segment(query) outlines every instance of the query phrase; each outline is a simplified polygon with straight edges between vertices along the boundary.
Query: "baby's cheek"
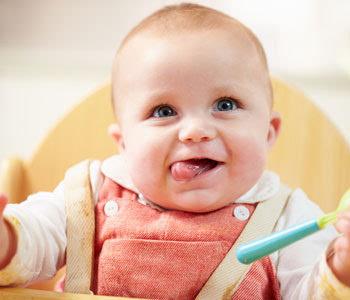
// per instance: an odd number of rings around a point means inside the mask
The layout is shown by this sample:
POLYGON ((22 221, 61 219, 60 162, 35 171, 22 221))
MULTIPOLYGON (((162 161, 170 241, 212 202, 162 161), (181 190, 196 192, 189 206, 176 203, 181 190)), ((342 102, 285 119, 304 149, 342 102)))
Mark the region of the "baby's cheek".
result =
POLYGON ((266 164, 266 160, 267 150, 259 140, 259 139, 250 137, 250 138, 241 137, 240 139, 236 139, 236 142, 232 148, 232 170, 233 176, 240 179, 241 184, 254 184, 260 177, 264 169, 266 164))
POLYGON ((267 149, 266 144, 262 138, 258 136, 255 136, 250 133, 245 132, 241 134, 237 134, 231 137, 230 146, 232 152, 232 156, 233 160, 237 163, 248 164, 252 163, 257 164, 265 162, 267 154, 267 149))
POLYGON ((155 143, 143 143, 140 141, 132 150, 128 152, 127 158, 129 166, 130 174, 133 182, 141 193, 145 195, 151 196, 154 192, 153 190, 161 186, 162 178, 164 177, 165 167, 164 163, 166 154, 165 149, 159 146, 155 143))

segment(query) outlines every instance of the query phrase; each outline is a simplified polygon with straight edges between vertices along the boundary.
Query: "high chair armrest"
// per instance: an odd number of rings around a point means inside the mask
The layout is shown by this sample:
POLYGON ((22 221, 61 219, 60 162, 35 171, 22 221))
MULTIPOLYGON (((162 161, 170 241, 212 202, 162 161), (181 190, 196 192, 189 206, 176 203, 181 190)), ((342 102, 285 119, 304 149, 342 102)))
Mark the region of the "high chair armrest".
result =
POLYGON ((112 300, 131 299, 129 298, 120 297, 102 296, 98 296, 82 294, 63 293, 46 291, 30 289, 18 288, 0 288, 0 299, 5 300, 34 300, 32 299, 41 300, 112 300))
POLYGON ((16 158, 7 158, 2 161, 0 165, 0 193, 4 193, 8 198, 10 203, 18 203, 22 201, 25 197, 25 188, 26 190, 25 181, 25 168, 23 160, 16 158))

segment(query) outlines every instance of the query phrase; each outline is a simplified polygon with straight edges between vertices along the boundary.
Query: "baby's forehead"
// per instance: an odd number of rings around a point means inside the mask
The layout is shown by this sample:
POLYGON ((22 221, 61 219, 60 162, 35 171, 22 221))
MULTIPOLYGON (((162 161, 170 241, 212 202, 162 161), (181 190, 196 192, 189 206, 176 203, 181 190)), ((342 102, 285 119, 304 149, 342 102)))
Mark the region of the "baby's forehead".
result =
POLYGON ((212 51, 213 46, 218 48, 213 57, 217 56, 217 61, 222 61, 223 53, 231 52, 232 57, 239 59, 243 59, 247 65, 254 65, 264 72, 268 70, 266 59, 262 48, 256 38, 246 31, 244 27, 238 25, 231 27, 217 28, 210 30, 196 29, 198 30, 181 30, 176 33, 170 33, 165 36, 162 32, 148 31, 150 30, 140 32, 127 42, 123 44, 122 48, 118 51, 114 61, 112 79, 115 85, 120 78, 125 78, 130 72, 130 68, 137 66, 136 61, 144 62, 150 56, 159 58, 173 58, 169 53, 174 53, 173 49, 176 49, 175 57, 181 56, 185 53, 188 53, 187 57, 191 57, 195 60, 198 55, 205 55, 207 50, 212 51))
MULTIPOLYGON (((206 53, 207 49, 212 50, 205 44, 212 43, 213 47, 217 47, 217 58, 221 61, 222 51, 231 52, 233 56, 239 57, 243 54, 249 54, 244 57, 245 62, 256 64, 267 70, 267 64, 264 52, 257 39, 247 31, 240 25, 210 29, 180 30, 175 33, 162 34, 164 33, 150 30, 140 32, 121 47, 116 56, 113 67, 113 84, 120 75, 124 77, 126 72, 129 72, 129 66, 128 62, 147 59, 147 55, 152 52, 156 48, 160 56, 165 57, 163 53, 171 51, 174 46, 178 51, 179 56, 184 52, 191 53, 190 45, 194 45, 195 49, 202 53, 206 53), (164 45, 164 47, 156 47, 160 44, 164 45)), ((196 57, 196 53, 192 54, 194 60, 196 57)))
MULTIPOLYGON (((176 69, 185 74, 190 74, 194 68, 195 75, 201 70, 201 66, 211 64, 206 58, 211 59, 214 52, 214 62, 220 60, 225 64, 221 67, 215 63, 210 73, 206 73, 208 68, 204 67, 205 73, 200 73, 202 78, 208 78, 212 84, 216 81, 221 88, 224 86, 229 87, 231 84, 240 90, 240 84, 247 82, 234 81, 241 76, 226 77, 221 80, 217 78, 222 78, 221 74, 227 74, 222 70, 227 66, 232 66, 236 74, 249 74, 255 73, 254 78, 258 73, 259 81, 258 85, 261 85, 261 79, 265 80, 267 70, 265 69, 263 61, 249 37, 237 33, 222 34, 226 42, 216 44, 215 41, 220 41, 219 33, 215 32, 210 33, 216 38, 209 41, 208 47, 200 42, 206 35, 192 32, 190 33, 183 33, 188 36, 182 40, 185 42, 179 46, 179 38, 181 41, 181 34, 176 36, 174 40, 177 44, 172 48, 170 43, 166 42, 172 37, 147 36, 143 35, 133 41, 125 47, 119 58, 121 60, 114 77, 113 84, 114 98, 118 103, 114 103, 124 106, 127 102, 122 101, 131 98, 124 96, 132 94, 134 99, 135 93, 142 91, 148 95, 155 89, 165 89, 166 85, 169 89, 169 94, 172 89, 168 82, 175 82, 184 81, 181 79, 174 79, 176 76, 176 71, 171 71, 176 69), (161 49, 162 54, 156 50, 152 53, 157 53, 157 62, 161 61, 161 64, 157 64, 155 69, 154 64, 150 64, 151 67, 144 68, 144 63, 141 68, 136 68, 141 65, 134 62, 140 59, 143 60, 147 55, 145 47, 150 47, 161 49), (225 52, 233 55, 237 54, 238 68, 234 65, 222 58, 227 56, 222 53, 225 52), (160 79, 149 81, 143 81, 143 75, 149 78, 153 72, 152 78, 156 77, 160 79), (175 54, 182 49, 188 52, 181 51, 180 60, 176 59, 172 62, 172 58, 179 57, 175 54), (194 48, 189 46, 186 41, 196 40, 194 48), (212 49, 217 47, 218 51, 211 51, 207 56, 204 52, 209 48, 212 49), (240 46, 240 51, 233 50, 238 43, 240 46), (165 43, 166 47, 159 47, 157 43, 165 43), (137 88, 130 90, 130 87, 138 84, 137 88), (132 84, 128 84, 127 77, 130 77, 132 84), (216 52, 220 57, 215 60, 216 52), (189 62, 188 66, 180 62, 189 62), (194 34, 198 34, 195 38, 190 36, 194 34), (242 50, 242 42, 246 45, 242 50), (222 47, 231 48, 227 50, 223 49, 222 47), (152 88, 152 91, 144 87, 152 88)), ((193 86, 194 82, 185 80, 183 87, 189 85, 193 86)), ((232 86, 225 92, 232 91, 232 86)), ((247 75, 251 80, 255 82, 251 76, 247 75)), ((189 77, 191 81, 194 77, 189 77)))

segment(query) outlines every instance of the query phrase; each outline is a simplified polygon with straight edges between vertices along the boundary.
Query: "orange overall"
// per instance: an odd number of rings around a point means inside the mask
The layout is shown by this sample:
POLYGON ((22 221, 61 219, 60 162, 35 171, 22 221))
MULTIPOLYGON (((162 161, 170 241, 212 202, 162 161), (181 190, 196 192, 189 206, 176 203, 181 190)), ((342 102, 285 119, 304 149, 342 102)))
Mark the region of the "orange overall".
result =
MULTIPOLYGON (((92 289, 95 294, 160 299, 194 299, 213 272, 225 256, 244 228, 248 220, 244 221, 238 220, 232 213, 237 204, 232 204, 213 212, 201 214, 170 210, 160 211, 139 203, 135 193, 122 187, 110 179, 105 177, 102 187, 99 193, 99 200, 95 209, 96 223, 94 281, 92 289), (105 204, 114 200, 118 209, 115 215, 109 217, 105 213, 105 204)), ((269 258, 265 257, 254 264, 231 299, 281 299, 279 285, 274 268, 269 258)), ((245 204, 251 215, 255 209, 256 204, 245 204)))

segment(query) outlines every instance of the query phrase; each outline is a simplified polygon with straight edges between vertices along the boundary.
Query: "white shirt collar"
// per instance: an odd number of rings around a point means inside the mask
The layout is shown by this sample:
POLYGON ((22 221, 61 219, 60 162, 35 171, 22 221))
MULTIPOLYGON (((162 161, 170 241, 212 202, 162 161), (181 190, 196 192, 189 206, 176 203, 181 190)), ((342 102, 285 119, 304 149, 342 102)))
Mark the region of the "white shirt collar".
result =
POLYGON ((117 154, 119 155, 114 155, 106 159, 102 162, 101 169, 102 174, 111 179, 115 182, 128 189, 138 194, 139 194, 138 190, 137 189, 134 185, 130 176, 124 156, 121 154, 117 154))
MULTIPOLYGON (((160 209, 160 207, 154 204, 149 200, 144 197, 137 189, 133 183, 128 171, 127 166, 125 159, 122 154, 118 154, 110 157, 103 161, 101 167, 101 172, 107 177, 111 179, 122 186, 138 194, 140 203, 152 206, 153 208, 160 209)), ((238 203, 255 203, 260 202, 272 197, 278 192, 280 184, 280 180, 278 175, 271 171, 264 171, 261 177, 255 185, 248 191, 240 197, 233 202, 238 203)))

